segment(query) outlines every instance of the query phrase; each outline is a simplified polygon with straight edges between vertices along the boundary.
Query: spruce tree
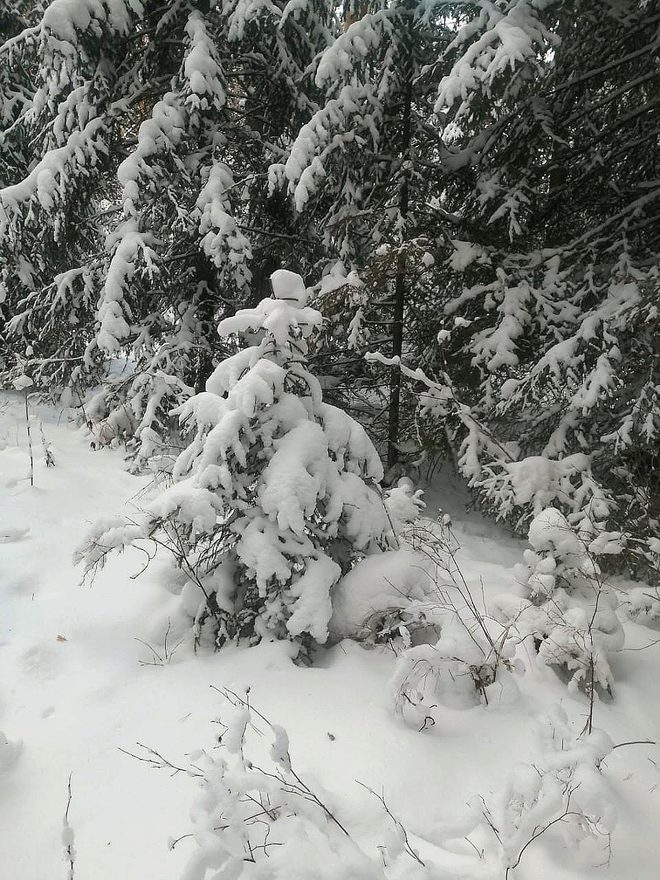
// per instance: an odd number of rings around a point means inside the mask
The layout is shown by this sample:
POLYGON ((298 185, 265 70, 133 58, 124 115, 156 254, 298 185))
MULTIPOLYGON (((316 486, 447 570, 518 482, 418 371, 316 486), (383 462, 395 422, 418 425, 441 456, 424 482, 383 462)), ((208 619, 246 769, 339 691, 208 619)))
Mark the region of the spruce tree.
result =
POLYGON ((0 248, 3 276, 11 313, 8 345, 15 348, 30 340, 36 384, 55 390, 72 387, 79 393, 107 376, 109 357, 126 364, 122 372, 113 371, 98 397, 86 407, 87 416, 104 420, 115 435, 155 442, 153 429, 166 425, 168 411, 202 386, 221 350, 214 329, 216 315, 229 314, 249 296, 253 262, 258 275, 275 260, 273 242, 295 244, 295 224, 286 205, 268 196, 265 180, 267 164, 282 155, 298 117, 310 107, 303 89, 307 66, 327 37, 328 12, 322 3, 286 10, 260 4, 143 3, 133 0, 109 5, 98 0, 77 4, 54 0, 34 27, 24 30, 0 48, 0 57, 30 68, 37 87, 7 137, 29 141, 35 157, 26 173, 0 191, 0 248))
MULTIPOLYGON (((579 519, 609 520, 628 529, 636 539, 658 534, 658 437, 660 421, 657 331, 658 275, 658 189, 656 157, 660 118, 657 96, 658 12, 653 3, 605 4, 582 0, 568 0, 545 7, 531 3, 511 4, 508 13, 494 7, 475 16, 453 41, 453 68, 441 85, 438 106, 452 139, 450 163, 463 167, 446 194, 466 218, 450 256, 447 289, 456 291, 445 303, 438 363, 446 369, 444 385, 472 414, 468 425, 453 405, 461 467, 487 508, 523 527, 541 497, 579 519), (503 75, 500 61, 508 40, 519 52, 503 75)), ((446 399, 438 410, 447 418, 446 399)))
POLYGON ((380 369, 365 370, 364 351, 379 347, 398 358, 412 347, 416 355, 423 353, 429 342, 429 271, 437 245, 442 243, 442 210, 437 199, 442 187, 442 144, 434 123, 433 107, 442 70, 441 55, 450 38, 445 10, 434 11, 411 0, 354 6, 345 20, 345 31, 320 57, 315 72, 316 85, 325 91, 325 102, 299 132, 286 161, 270 169, 273 185, 286 186, 303 218, 321 229, 327 255, 319 302, 330 320, 327 334, 324 367, 329 376, 343 377, 332 384, 335 395, 345 389, 344 404, 384 411, 381 431, 392 476, 396 472, 404 435, 399 368, 394 364, 387 379, 380 369), (374 405, 374 392, 381 394, 381 405, 374 405), (360 397, 356 386, 366 390, 360 397))
POLYGON ((386 546, 393 540, 391 520, 377 485, 383 474, 380 458, 363 428, 345 412, 323 401, 321 387, 307 364, 309 343, 322 323, 321 313, 307 305, 308 293, 300 276, 282 269, 272 275, 273 296, 220 322, 219 333, 229 338, 233 353, 220 363, 206 383, 206 390, 191 397, 177 410, 189 444, 179 456, 174 469, 174 483, 151 502, 143 524, 99 524, 78 554, 89 570, 104 562, 109 551, 148 537, 169 548, 190 580, 188 590, 197 595, 197 626, 211 631, 218 647, 230 638, 294 638, 307 648, 326 641, 332 608, 331 588, 360 556, 386 546))

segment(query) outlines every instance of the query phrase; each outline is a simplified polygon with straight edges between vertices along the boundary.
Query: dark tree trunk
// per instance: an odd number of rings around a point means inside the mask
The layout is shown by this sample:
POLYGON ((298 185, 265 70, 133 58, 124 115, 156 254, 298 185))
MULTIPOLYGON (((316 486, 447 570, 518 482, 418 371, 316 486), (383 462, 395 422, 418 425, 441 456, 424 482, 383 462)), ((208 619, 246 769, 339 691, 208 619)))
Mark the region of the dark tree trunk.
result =
MULTIPOLYGON (((403 329, 406 295, 406 254, 404 249, 406 232, 406 220, 409 208, 409 171, 408 162, 411 144, 411 123, 414 63, 413 40, 413 18, 411 9, 407 9, 408 16, 406 50, 403 62, 405 69, 405 84, 402 109, 401 166, 401 177, 399 187, 399 210, 403 223, 400 239, 400 250, 398 256, 395 281, 392 335, 392 356, 398 359, 402 357, 403 343, 403 329)), ((388 468, 391 473, 395 469, 399 459, 399 451, 401 396, 401 371, 398 363, 391 367, 389 383, 389 414, 387 460, 388 468)))
POLYGON ((213 265, 205 255, 200 253, 197 258, 196 272, 198 291, 197 318, 199 323, 199 334, 196 341, 199 346, 193 381, 195 392, 199 393, 205 390, 206 381, 213 371, 213 356, 219 340, 216 327, 217 296, 216 291, 216 275, 213 265))

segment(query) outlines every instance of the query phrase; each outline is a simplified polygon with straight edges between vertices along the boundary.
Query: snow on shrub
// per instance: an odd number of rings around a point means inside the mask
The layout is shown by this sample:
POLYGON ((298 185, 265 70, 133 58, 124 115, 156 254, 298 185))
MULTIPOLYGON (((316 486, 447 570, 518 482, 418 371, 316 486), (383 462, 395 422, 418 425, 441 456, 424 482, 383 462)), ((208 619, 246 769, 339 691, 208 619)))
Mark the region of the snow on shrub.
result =
MULTIPOLYGON (((219 333, 237 344, 235 353, 220 363, 206 383, 206 390, 185 401, 176 412, 190 440, 173 467, 174 482, 151 503, 140 533, 167 546, 187 573, 198 598, 197 624, 210 628, 218 645, 235 636, 296 638, 302 642, 326 642, 331 614, 331 590, 357 558, 394 543, 392 517, 399 523, 407 521, 423 502, 406 487, 388 497, 389 514, 377 485, 383 474, 380 458, 363 428, 342 410, 323 402, 320 384, 307 367, 308 340, 322 322, 321 314, 307 305, 307 292, 301 277, 283 269, 271 275, 273 296, 220 322, 219 333), (223 576, 220 590, 213 577, 221 566, 232 569, 231 587, 223 576)), ((78 556, 96 564, 103 563, 104 533, 97 529, 78 556)), ((123 542, 113 523, 108 546, 118 548, 123 542)), ((127 544, 135 541, 134 526, 127 526, 127 544)))
POLYGON ((653 588, 649 586, 638 586, 627 590, 621 604, 621 609, 632 621, 655 628, 660 627, 660 591, 657 587, 653 588))
POLYGON ((614 591, 603 582, 597 557, 605 553, 620 552, 622 545, 621 533, 594 532, 594 527, 579 530, 571 526, 563 513, 554 508, 547 508, 539 513, 530 524, 528 538, 531 548, 524 551, 523 561, 513 569, 519 586, 517 592, 498 597, 496 603, 499 619, 511 626, 523 637, 533 637, 541 660, 546 664, 562 668, 569 676, 569 689, 581 688, 591 695, 595 691, 612 694, 613 680, 607 656, 623 648, 624 632, 615 611, 618 604, 614 591))
POLYGON ((85 405, 85 414, 92 434, 94 447, 98 448, 124 441, 133 459, 130 470, 138 473, 153 456, 168 447, 168 439, 177 438, 170 416, 175 406, 181 406, 195 391, 180 378, 157 369, 138 373, 127 368, 125 373, 109 373, 100 389, 96 391, 85 405))
POLYGON ((490 616, 481 596, 473 590, 457 559, 459 545, 448 515, 440 513, 437 523, 422 522, 408 535, 417 556, 422 559, 426 577, 424 595, 411 601, 400 611, 398 633, 402 638, 403 646, 390 684, 395 712, 409 722, 422 728, 435 723, 438 705, 463 710, 488 701, 488 689, 497 679, 501 681, 510 668, 515 649, 508 623, 504 625, 490 616))
POLYGON ((190 755, 199 782, 199 792, 192 809, 192 836, 197 847, 182 875, 182 880, 203 880, 209 875, 213 877, 295 880, 309 880, 311 865, 314 877, 320 880, 385 880, 383 868, 356 843, 337 815, 301 777, 292 765, 286 731, 268 720, 237 695, 226 695, 231 704, 223 711, 222 723, 224 727, 219 750, 211 754, 204 751, 190 755), (258 760, 249 733, 253 730, 270 737, 272 745, 268 753, 258 760))
MULTIPOLYGON (((482 615, 476 616, 465 608, 457 609, 438 603, 434 601, 411 607, 410 614, 422 613, 427 625, 425 634, 435 633, 435 638, 420 644, 409 644, 400 654, 390 684, 393 701, 394 711, 408 722, 423 729, 436 723, 438 706, 464 710, 489 702, 489 688, 497 679, 502 685, 504 677, 511 671, 515 646, 509 634, 509 627, 500 625, 482 615)), ((515 685, 512 692, 517 693, 515 685)))
MULTIPOLYGON (((198 790, 191 813, 194 850, 180 880, 205 880, 218 877, 294 880, 379 880, 447 878, 447 857, 461 852, 461 878, 512 878, 532 846, 539 848, 550 842, 561 842, 571 863, 596 866, 606 860, 617 816, 611 790, 603 771, 603 761, 614 749, 610 739, 601 729, 577 736, 563 709, 553 707, 539 725, 540 750, 533 763, 516 763, 508 772, 503 786, 486 799, 478 794, 468 800, 466 812, 439 834, 421 856, 413 846, 413 838, 388 806, 384 796, 361 784, 382 805, 365 841, 342 816, 348 800, 348 791, 332 795, 310 785, 297 769, 285 729, 273 723, 250 703, 250 696, 222 690, 226 703, 219 721, 222 731, 217 749, 191 753, 189 775, 196 778, 198 790)), ((147 759, 156 767, 180 770, 157 753, 147 749, 147 759)))
POLYGON ((410 525, 417 521, 426 505, 422 498, 423 490, 415 490, 411 481, 407 478, 401 478, 396 486, 388 490, 385 494, 385 504, 395 533, 401 533, 410 525))
POLYGON ((417 724, 428 717, 430 723, 434 723, 433 711, 438 704, 452 708, 464 709, 479 704, 478 690, 482 690, 495 679, 495 668, 484 669, 482 644, 473 644, 459 625, 452 633, 444 632, 434 644, 424 644, 409 648, 400 656, 392 682, 392 688, 396 712, 417 724))
POLYGON ((406 615, 410 614, 414 602, 428 600, 435 587, 433 563, 421 553, 406 548, 370 556, 358 562, 333 590, 333 613, 330 623, 330 631, 333 639, 350 638, 363 640, 378 636, 387 632, 392 624, 397 630, 401 624, 406 625, 406 615))
POLYGON ((558 836, 571 860, 586 866, 602 865, 609 855, 610 835, 616 825, 617 816, 610 788, 601 770, 601 762, 612 752, 612 742, 603 731, 595 729, 587 735, 576 736, 562 708, 553 708, 541 724, 542 756, 532 764, 518 764, 513 767, 502 790, 486 802, 480 798, 474 798, 476 824, 468 834, 481 853, 480 858, 495 870, 492 876, 510 879, 536 840, 558 836))

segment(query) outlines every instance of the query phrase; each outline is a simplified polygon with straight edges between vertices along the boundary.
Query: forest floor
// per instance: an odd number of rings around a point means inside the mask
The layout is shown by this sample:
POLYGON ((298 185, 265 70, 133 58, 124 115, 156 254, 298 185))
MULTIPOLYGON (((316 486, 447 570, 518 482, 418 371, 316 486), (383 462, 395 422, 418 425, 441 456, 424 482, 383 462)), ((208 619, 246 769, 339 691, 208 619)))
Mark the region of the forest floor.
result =
MULTIPOLYGON (((34 487, 30 487, 24 416, 17 394, 0 397, 0 728, 9 742, 0 741, 0 877, 16 880, 65 880, 68 868, 61 830, 72 780, 68 820, 75 836, 74 880, 179 880, 196 844, 186 837, 172 849, 167 842, 191 832, 190 811, 198 783, 187 774, 154 769, 125 753, 143 754, 138 743, 154 749, 177 765, 186 766, 189 753, 215 747, 224 700, 215 688, 250 689, 250 701, 273 722, 287 728, 294 767, 377 863, 387 818, 378 799, 358 783, 382 795, 426 867, 404 853, 390 873, 398 878, 505 878, 504 863, 478 853, 492 850, 487 823, 474 830, 476 813, 493 815, 518 794, 511 781, 520 767, 547 767, 548 727, 578 738, 590 710, 585 695, 569 693, 560 678, 523 646, 516 669, 490 687, 488 704, 437 709, 433 724, 422 730, 395 714, 390 683, 397 659, 392 646, 368 647, 346 640, 321 653, 312 669, 294 665, 282 642, 195 652, 186 630, 190 626, 163 560, 156 559, 142 575, 144 556, 133 548, 110 562, 91 585, 80 585, 81 572, 72 565, 72 553, 95 520, 136 510, 149 478, 129 475, 120 450, 91 450, 88 431, 71 426, 64 415, 46 407, 32 407, 54 452, 55 466, 46 469, 37 430, 34 487)), ((510 880, 571 880, 601 877, 613 880, 656 880, 660 863, 660 746, 644 744, 615 748, 600 765, 609 837, 572 845, 560 820, 527 846, 510 880)), ((615 744, 660 739, 660 646, 657 631, 626 621, 626 648, 612 659, 616 688, 613 702, 595 702, 594 722, 615 744)), ((459 488, 444 478, 427 493, 429 517, 440 505, 452 514, 464 577, 484 599, 508 589, 525 544, 466 509, 459 488)), ((286 878, 332 876, 309 864, 286 878)), ((551 810, 528 834, 553 819, 551 810)))

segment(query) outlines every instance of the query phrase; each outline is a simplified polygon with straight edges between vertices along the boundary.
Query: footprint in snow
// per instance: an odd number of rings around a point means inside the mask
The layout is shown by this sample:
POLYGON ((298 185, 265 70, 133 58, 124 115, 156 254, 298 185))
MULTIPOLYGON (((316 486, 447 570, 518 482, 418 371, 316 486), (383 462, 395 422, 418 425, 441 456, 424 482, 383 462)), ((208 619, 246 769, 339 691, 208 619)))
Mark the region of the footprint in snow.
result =
POLYGON ((22 747, 22 743, 18 741, 13 742, 8 739, 2 731, 0 731, 0 772, 10 768, 17 759, 22 747))
POLYGON ((8 543, 21 540, 29 535, 30 531, 30 526, 23 527, 15 526, 0 526, 0 543, 8 543))

